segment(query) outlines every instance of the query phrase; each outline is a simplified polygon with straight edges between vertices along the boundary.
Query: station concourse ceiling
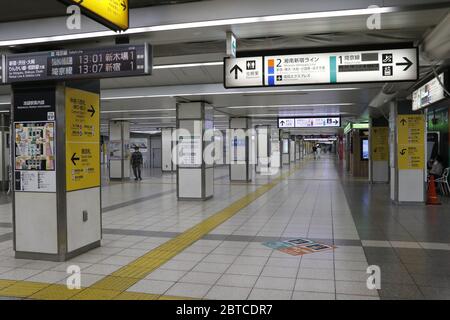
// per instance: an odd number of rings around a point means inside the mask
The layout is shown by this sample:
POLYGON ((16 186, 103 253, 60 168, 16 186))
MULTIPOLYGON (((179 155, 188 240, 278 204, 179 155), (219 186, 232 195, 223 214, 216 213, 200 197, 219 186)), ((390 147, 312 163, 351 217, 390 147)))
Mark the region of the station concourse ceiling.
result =
MULTIPOLYGON (((420 44, 426 34, 442 21, 450 11, 450 1, 413 0, 414 6, 402 5, 392 12, 382 15, 382 30, 370 30, 366 28, 367 16, 338 16, 298 20, 227 24, 128 34, 130 43, 149 43, 153 44, 155 69, 151 76, 101 80, 102 92, 103 122, 113 119, 130 119, 135 128, 156 128, 175 125, 175 108, 177 101, 205 100, 215 107, 217 127, 226 127, 229 116, 251 116, 255 123, 275 124, 277 116, 296 115, 340 115, 346 120, 357 119, 383 87, 383 84, 360 84, 344 86, 318 86, 296 87, 273 91, 263 90, 242 90, 226 91, 223 87, 223 59, 226 49, 225 34, 231 30, 238 38, 238 52, 292 48, 352 46, 366 44, 405 43, 420 44), (184 68, 182 64, 195 64, 184 68)), ((0 29, 33 19, 42 23, 50 23, 49 19, 65 15, 65 6, 56 0, 22 0, 9 3, 9 10, 0 11, 0 29)), ((185 11, 187 16, 190 11, 227 0, 192 1, 188 0, 130 0, 130 6, 137 14, 151 5, 155 12, 166 13, 168 22, 173 23, 185 11)), ((69 48, 114 45, 116 36, 72 40, 64 42, 5 47, 0 50, 12 52, 43 48, 69 48)), ((10 91, 9 85, 0 88, 0 108, 5 107, 1 101, 6 99, 10 91)), ((426 76, 430 71, 428 63, 421 61, 421 74, 426 76)), ((410 88, 415 83, 405 83, 402 88, 410 88)), ((341 1, 333 1, 331 6, 336 7, 341 1)), ((393 0, 389 3, 403 2, 393 0)))

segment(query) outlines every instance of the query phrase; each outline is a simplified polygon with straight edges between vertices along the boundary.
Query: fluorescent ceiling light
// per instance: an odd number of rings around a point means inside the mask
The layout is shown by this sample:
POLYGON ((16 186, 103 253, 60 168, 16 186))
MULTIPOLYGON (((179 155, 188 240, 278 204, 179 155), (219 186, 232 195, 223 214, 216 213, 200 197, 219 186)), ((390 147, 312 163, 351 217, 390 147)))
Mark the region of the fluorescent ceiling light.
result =
POLYGON ((305 138, 302 140, 307 141, 335 141, 338 139, 336 138, 305 138))
POLYGON ((155 66, 154 65, 153 70, 168 69, 187 68, 197 67, 212 66, 222 66, 223 64, 223 62, 219 61, 221 62, 213 62, 195 63, 177 64, 165 65, 161 65, 155 66))
MULTIPOLYGON (((329 18, 353 16, 359 16, 388 13, 398 11, 396 7, 372 7, 364 9, 341 10, 331 11, 287 14, 256 17, 238 18, 224 19, 182 23, 131 28, 121 34, 125 35, 130 34, 135 34, 164 31, 171 31, 195 28, 218 27, 223 26, 258 23, 277 22, 281 22, 300 20, 329 18)), ((98 31, 96 32, 80 33, 65 35, 31 38, 0 41, 0 46, 14 46, 19 45, 74 40, 114 36, 118 34, 112 31, 98 31)))
POLYGON ((0 105, 11 105, 11 102, 0 102, 0 105))
POLYGON ((156 98, 163 98, 168 97, 172 98, 176 96, 198 96, 221 95, 246 94, 255 94, 278 93, 284 93, 307 92, 312 92, 335 91, 347 91, 360 90, 360 88, 314 88, 310 89, 282 89, 272 90, 234 91, 233 90, 218 92, 211 92, 189 93, 167 94, 134 95, 126 96, 102 97, 101 100, 112 100, 133 99, 156 98))
POLYGON ((168 116, 164 116, 166 117, 151 117, 133 118, 115 118, 110 120, 113 121, 130 120, 149 120, 156 119, 154 120, 161 119, 176 119, 176 117, 168 116))
POLYGON ((161 133, 161 130, 148 131, 142 130, 133 130, 130 132, 135 133, 139 133, 152 134, 156 134, 161 133))
POLYGON ((261 108, 281 108, 288 107, 286 108, 295 107, 315 107, 336 106, 349 106, 356 105, 353 103, 333 103, 329 104, 306 104, 286 105, 275 105, 255 106, 239 106, 223 107, 219 107, 219 108, 240 109, 261 108))
POLYGON ((129 110, 105 110, 100 112, 106 114, 113 113, 129 113, 148 112, 157 112, 172 111, 176 111, 176 109, 170 108, 168 109, 147 109, 129 110))

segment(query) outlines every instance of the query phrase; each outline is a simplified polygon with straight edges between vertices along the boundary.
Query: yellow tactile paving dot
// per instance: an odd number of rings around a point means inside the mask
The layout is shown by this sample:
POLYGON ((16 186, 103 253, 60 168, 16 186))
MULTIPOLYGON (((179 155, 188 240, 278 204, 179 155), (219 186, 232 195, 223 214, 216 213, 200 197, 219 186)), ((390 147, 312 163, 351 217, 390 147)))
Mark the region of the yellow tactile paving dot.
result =
POLYGON ((158 300, 160 297, 160 295, 149 294, 133 292, 124 292, 113 299, 115 300, 158 300))
POLYGON ((0 296, 11 297, 15 297, 26 298, 51 285, 48 283, 41 283, 22 281, 17 281, 17 282, 1 290, 0 291, 0 296))
POLYGON ((0 280, 0 289, 3 289, 12 285, 18 281, 10 280, 0 280))
POLYGON ((91 287, 86 289, 82 290, 77 294, 70 298, 70 300, 110 300, 114 299, 122 293, 121 291, 117 291, 101 289, 95 289, 91 287))
POLYGON ((81 291, 79 290, 70 290, 64 285, 53 284, 41 290, 30 296, 29 297, 30 299, 45 300, 66 300, 71 298, 81 291))
POLYGON ((283 174, 249 194, 245 196, 176 237, 170 240, 102 279, 87 288, 79 290, 69 290, 63 285, 22 281, 0 280, 0 296, 17 297, 48 300, 113 300, 180 300, 195 299, 184 297, 163 296, 125 291, 157 269, 233 216, 295 172, 300 167, 296 167, 287 173, 283 174))

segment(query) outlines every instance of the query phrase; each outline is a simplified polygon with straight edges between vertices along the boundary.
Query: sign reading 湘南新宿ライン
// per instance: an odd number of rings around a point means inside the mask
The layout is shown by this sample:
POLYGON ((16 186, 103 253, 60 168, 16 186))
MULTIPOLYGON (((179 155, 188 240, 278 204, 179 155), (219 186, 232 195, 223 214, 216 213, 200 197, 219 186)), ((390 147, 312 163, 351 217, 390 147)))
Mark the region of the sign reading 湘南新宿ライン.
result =
POLYGON ((71 5, 76 5, 80 6, 85 14, 100 23, 115 31, 126 31, 129 27, 129 0, 59 0, 62 2, 71 5))
MULTIPOLYGON (((242 87, 255 87, 259 86, 266 87, 301 85, 380 82, 413 81, 418 80, 418 53, 417 48, 403 48, 401 49, 359 50, 351 51, 316 53, 309 53, 282 55, 267 55, 263 56, 232 59, 225 59, 225 88, 242 87), (251 73, 247 67, 252 61, 256 62, 263 58, 262 84, 260 80, 261 73, 251 73)), ((257 67, 255 71, 260 71, 257 67)))
POLYGON ((67 191, 71 191, 91 188, 100 186, 100 115, 99 104, 100 99, 98 94, 71 88, 66 88, 66 179, 67 191))

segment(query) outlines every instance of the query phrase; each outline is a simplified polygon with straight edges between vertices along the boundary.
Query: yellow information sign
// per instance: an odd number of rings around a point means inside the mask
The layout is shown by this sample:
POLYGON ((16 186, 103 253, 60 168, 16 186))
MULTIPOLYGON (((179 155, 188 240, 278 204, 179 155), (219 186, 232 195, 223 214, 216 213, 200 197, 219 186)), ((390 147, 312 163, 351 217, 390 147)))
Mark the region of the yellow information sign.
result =
POLYGON ((100 112, 99 108, 100 102, 100 98, 98 94, 76 89, 66 88, 65 92, 66 118, 66 185, 67 191, 71 191, 91 188, 100 186, 100 112))
POLYGON ((373 127, 371 130, 371 159, 374 161, 389 161, 389 127, 373 127))
POLYGON ((72 5, 74 4, 80 6, 88 16, 101 23, 116 31, 119 30, 126 31, 129 27, 129 0, 62 0, 62 1, 72 5))
POLYGON ((423 115, 398 115, 397 123, 398 131, 398 166, 399 170, 421 170, 425 169, 425 119, 423 115))

